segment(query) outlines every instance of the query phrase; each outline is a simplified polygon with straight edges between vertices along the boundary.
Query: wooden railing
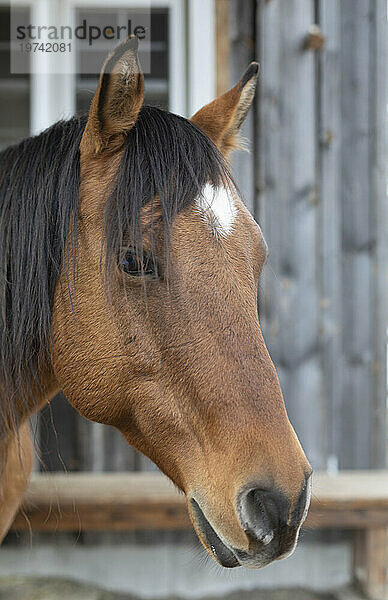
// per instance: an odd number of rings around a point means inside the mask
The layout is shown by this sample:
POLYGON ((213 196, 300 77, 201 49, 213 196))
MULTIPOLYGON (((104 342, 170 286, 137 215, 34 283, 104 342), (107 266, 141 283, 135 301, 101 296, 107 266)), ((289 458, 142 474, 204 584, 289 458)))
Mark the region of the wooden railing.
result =
MULTIPOLYGON (((13 530, 54 531, 119 531, 150 530, 179 530, 191 528, 187 512, 185 495, 179 493, 169 481, 160 474, 148 473, 107 473, 101 474, 73 473, 67 474, 33 475, 22 507, 13 524, 13 530)), ((323 473, 314 474, 313 495, 306 528, 329 528, 354 530, 355 578, 359 581, 370 598, 381 600, 388 600, 388 583, 387 579, 388 557, 387 533, 388 529, 388 471, 350 471, 333 476, 323 473)))

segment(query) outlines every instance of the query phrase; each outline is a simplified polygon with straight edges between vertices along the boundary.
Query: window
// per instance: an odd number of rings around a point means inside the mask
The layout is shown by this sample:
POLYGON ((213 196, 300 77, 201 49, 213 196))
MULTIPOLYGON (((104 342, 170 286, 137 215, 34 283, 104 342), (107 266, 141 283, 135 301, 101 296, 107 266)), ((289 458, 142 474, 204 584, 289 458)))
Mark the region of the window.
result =
MULTIPOLYGON (((28 74, 24 75, 10 74, 10 50, 9 46, 10 32, 9 26, 10 20, 10 10, 8 6, 0 6, 0 149, 8 146, 29 135, 30 131, 30 117, 29 113, 30 105, 30 78, 28 74)), ((29 8, 17 8, 28 17, 29 8)))
MULTIPOLYGON (((146 102, 185 116, 189 115, 214 97, 214 0, 152 0, 151 21, 151 73, 146 75, 146 102)), ((67 118, 76 112, 86 112, 96 87, 97 75, 55 75, 37 74, 23 75, 9 74, 9 0, 0 0, 0 146, 4 147, 25 137, 30 133, 37 133, 61 118, 67 118)), ((38 24, 42 22, 75 22, 75 16, 85 18, 88 14, 100 12, 105 23, 107 14, 114 25, 126 22, 129 9, 134 10, 149 5, 149 0, 113 0, 113 5, 108 8, 105 0, 12 0, 14 7, 25 15, 23 21, 38 24)), ((96 60, 100 68, 107 53, 107 49, 102 40, 89 51, 76 51, 69 58, 69 64, 87 64, 96 60)), ((25 59, 32 62, 36 59, 32 54, 25 59)), ((49 60, 55 60, 54 54, 49 60)))
MULTIPOLYGON (((170 107, 169 96, 169 33, 168 26, 169 12, 167 8, 152 9, 151 18, 151 72, 145 75, 145 103, 166 109, 170 107)), ((87 71, 96 73, 104 61, 110 48, 106 41, 102 40, 82 51, 78 50, 76 61, 83 67, 78 71, 82 73, 76 77, 76 110, 83 113, 88 110, 91 98, 97 86, 98 75, 87 74, 87 71)), ((107 22, 116 28, 121 24, 125 26, 129 18, 129 9, 119 9, 115 11, 100 10, 102 28, 107 22)), ((89 21, 88 17, 91 13, 96 21, 96 9, 78 9, 77 14, 77 22, 89 21)), ((142 64, 142 53, 140 44, 139 59, 142 64)))

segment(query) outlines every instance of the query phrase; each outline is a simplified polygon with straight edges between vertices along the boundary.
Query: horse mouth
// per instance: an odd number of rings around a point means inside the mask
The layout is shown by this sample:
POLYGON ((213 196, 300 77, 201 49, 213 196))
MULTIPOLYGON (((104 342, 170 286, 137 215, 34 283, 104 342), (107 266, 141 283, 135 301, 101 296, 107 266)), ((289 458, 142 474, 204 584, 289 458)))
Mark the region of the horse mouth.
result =
POLYGON ((233 568, 239 566, 241 566, 234 553, 224 544, 210 524, 204 515, 198 503, 192 497, 190 501, 197 527, 200 532, 205 539, 207 546, 210 550, 216 561, 224 567, 229 568, 233 568))

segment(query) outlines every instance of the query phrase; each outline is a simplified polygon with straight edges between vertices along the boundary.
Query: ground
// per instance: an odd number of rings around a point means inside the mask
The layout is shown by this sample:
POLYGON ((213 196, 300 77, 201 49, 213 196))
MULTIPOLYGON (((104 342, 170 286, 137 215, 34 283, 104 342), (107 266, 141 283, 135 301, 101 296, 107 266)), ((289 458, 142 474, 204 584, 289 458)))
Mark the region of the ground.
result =
MULTIPOLYGON (((55 600, 59 599, 64 600, 139 600, 133 596, 108 592, 73 582, 53 579, 19 578, 0 578, 0 600, 55 600)), ((345 589, 329 594, 316 593, 298 589, 293 590, 237 592, 221 599, 225 600, 364 600, 362 596, 353 590, 345 589)), ((174 598, 168 600, 179 600, 174 598)))

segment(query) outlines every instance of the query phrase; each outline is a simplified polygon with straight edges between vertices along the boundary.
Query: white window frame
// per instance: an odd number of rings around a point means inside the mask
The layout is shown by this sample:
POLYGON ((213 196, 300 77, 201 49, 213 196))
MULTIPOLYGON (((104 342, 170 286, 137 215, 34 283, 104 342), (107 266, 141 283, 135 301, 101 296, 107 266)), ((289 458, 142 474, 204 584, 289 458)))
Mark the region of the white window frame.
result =
MULTIPOLYGON (((188 117, 214 98, 215 88, 215 13, 214 0, 151 0, 152 7, 169 8, 169 107, 172 112, 188 117)), ((71 117, 75 113, 76 93, 76 75, 68 75, 48 76, 44 73, 35 74, 31 73, 30 105, 31 134, 38 133, 59 119, 71 117)), ((43 21, 55 22, 55 16, 63 22, 73 23, 76 8, 107 8, 107 0, 11 0, 15 5, 24 6, 31 9, 31 20, 36 22, 43 21)), ((149 7, 149 0, 112 0, 112 8, 149 7)), ((68 54, 69 70, 74 72, 71 61, 75 60, 74 54, 68 54)), ((46 61, 55 60, 55 55, 49 55, 46 61)), ((0 0, 0 4, 9 4, 9 0, 0 0)), ((46 69, 49 71, 49 61, 46 69)))
POLYGON ((203 106, 211 101, 215 98, 216 85, 215 44, 215 4, 214 0, 189 0, 188 5, 188 68, 189 72, 188 81, 188 109, 189 115, 193 114, 203 106))

